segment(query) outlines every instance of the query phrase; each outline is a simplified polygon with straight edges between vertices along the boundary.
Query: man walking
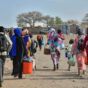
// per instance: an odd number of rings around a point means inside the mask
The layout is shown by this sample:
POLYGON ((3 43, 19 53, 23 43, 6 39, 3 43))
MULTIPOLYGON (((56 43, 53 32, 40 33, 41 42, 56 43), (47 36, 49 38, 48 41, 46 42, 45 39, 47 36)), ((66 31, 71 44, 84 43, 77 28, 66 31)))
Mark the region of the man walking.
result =
POLYGON ((4 68, 5 58, 6 58, 8 53, 10 50, 12 46, 12 43, 9 37, 5 32, 5 28, 2 26, 0 26, 0 87, 2 87, 3 78, 4 68))

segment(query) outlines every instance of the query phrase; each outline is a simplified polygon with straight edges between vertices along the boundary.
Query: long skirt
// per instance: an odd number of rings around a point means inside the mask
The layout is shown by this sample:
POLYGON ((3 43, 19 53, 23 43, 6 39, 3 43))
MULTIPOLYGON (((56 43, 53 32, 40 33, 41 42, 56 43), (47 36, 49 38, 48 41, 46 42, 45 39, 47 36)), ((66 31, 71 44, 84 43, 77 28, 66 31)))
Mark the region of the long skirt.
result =
POLYGON ((82 52, 76 55, 76 57, 77 61, 78 69, 84 71, 82 70, 86 70, 86 67, 84 54, 86 52, 82 52))
POLYGON ((59 62, 60 55, 59 55, 55 53, 56 54, 51 54, 51 58, 53 62, 54 65, 57 65, 59 62))

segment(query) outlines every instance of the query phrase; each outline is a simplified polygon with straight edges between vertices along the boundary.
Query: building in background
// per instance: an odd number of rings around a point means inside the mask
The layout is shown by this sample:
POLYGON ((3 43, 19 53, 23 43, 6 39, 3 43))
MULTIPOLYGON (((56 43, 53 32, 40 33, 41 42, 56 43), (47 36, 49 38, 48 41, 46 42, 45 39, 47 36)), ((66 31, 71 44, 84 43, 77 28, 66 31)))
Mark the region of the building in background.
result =
POLYGON ((37 22, 39 21, 35 22, 34 27, 47 27, 47 24, 44 22, 37 22))
POLYGON ((84 29, 88 28, 88 12, 83 19, 81 23, 81 27, 84 29))

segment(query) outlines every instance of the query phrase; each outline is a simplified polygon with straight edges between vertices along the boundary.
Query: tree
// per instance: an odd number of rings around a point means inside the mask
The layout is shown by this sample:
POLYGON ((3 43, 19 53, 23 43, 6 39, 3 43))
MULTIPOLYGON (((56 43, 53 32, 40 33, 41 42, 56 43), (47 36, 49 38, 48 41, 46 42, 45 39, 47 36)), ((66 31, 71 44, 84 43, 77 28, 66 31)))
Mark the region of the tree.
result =
POLYGON ((46 21, 47 27, 50 26, 55 26, 62 23, 62 22, 61 18, 57 17, 55 18, 48 15, 44 16, 43 17, 42 13, 35 11, 32 12, 24 13, 18 15, 17 20, 17 22, 18 26, 22 27, 27 25, 28 24, 33 27, 34 27, 34 25, 37 21, 42 22, 44 22, 45 23, 46 21))
POLYGON ((57 17, 55 17, 55 25, 58 26, 61 24, 62 24, 62 22, 61 18, 57 17))
POLYGON ((79 24, 80 23, 76 20, 71 19, 73 20, 68 20, 67 23, 71 25, 75 24, 79 24))
POLYGON ((44 16, 41 18, 46 21, 47 27, 50 26, 54 26, 54 17, 51 17, 48 15, 44 16))
POLYGON ((83 19, 82 21, 84 22, 88 22, 88 12, 83 19))
POLYGON ((48 22, 49 27, 50 26, 54 26, 54 22, 55 24, 54 20, 54 19, 55 18, 51 17, 48 22))
POLYGON ((32 11, 30 17, 32 21, 32 26, 34 27, 35 22, 37 21, 41 21, 42 15, 40 12, 34 11, 33 13, 32 11))
POLYGON ((17 23, 19 27, 27 26, 26 25, 28 22, 31 26, 31 21, 32 20, 28 19, 28 14, 27 13, 23 13, 23 14, 18 15, 17 19, 17 23))
POLYGON ((85 15, 81 23, 81 27, 84 29, 88 28, 88 13, 86 14, 85 15))
POLYGON ((48 28, 49 24, 49 21, 51 17, 48 15, 44 16, 42 16, 42 20, 45 20, 48 28))
POLYGON ((20 27, 25 26, 27 25, 25 24, 31 24, 29 25, 34 27, 34 25, 36 21, 40 21, 42 16, 43 15, 39 12, 35 11, 33 12, 25 13, 18 15, 17 20, 17 22, 18 26, 22 26, 20 27))

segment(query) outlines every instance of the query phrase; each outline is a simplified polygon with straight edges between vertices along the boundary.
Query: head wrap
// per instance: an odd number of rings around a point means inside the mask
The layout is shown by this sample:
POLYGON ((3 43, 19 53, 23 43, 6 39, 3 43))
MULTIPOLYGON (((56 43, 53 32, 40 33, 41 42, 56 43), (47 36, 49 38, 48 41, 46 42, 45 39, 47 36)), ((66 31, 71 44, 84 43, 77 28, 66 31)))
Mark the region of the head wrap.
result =
POLYGON ((21 28, 14 28, 14 32, 16 36, 21 36, 21 28))

